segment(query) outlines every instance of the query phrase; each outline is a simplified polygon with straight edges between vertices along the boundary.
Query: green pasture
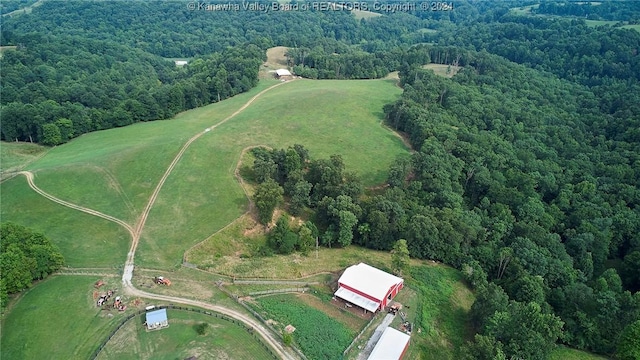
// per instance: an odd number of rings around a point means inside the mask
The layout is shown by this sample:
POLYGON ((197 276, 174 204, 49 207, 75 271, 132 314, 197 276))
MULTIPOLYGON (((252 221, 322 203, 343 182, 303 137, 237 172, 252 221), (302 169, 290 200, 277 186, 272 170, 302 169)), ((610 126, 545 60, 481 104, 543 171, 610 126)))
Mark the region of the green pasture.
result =
POLYGON ((447 266, 420 266, 412 268, 411 277, 406 284, 416 292, 418 299, 416 308, 409 310, 419 330, 413 333, 412 341, 418 346, 413 346, 411 352, 417 357, 418 353, 429 354, 435 359, 456 359, 461 357, 460 350, 465 342, 472 339, 468 313, 475 298, 473 294, 463 282, 460 272, 447 266))
POLYGON ((635 30, 639 32, 640 32, 640 24, 637 24, 633 25, 623 25, 622 28, 631 29, 635 30))
POLYGON ((518 15, 530 15, 532 9, 535 9, 539 7, 539 4, 535 4, 535 5, 524 6, 515 8, 511 8, 510 11, 511 12, 518 15))
POLYGON ((586 352, 574 349, 563 346, 559 346, 555 351, 553 351, 550 357, 550 360, 604 360, 608 358, 586 352))
POLYGON ((21 142, 0 142, 0 171, 3 172, 19 169, 40 156, 47 150, 47 148, 37 144, 21 142))
POLYGON ((612 26, 616 24, 620 23, 620 21, 616 21, 598 20, 585 20, 587 26, 594 27, 607 25, 611 25, 612 26))
POLYGON ((116 267, 124 264, 131 240, 128 232, 119 225, 114 223, 55 203, 39 195, 30 188, 24 176, 18 176, 0 183, 1 204, 0 217, 3 222, 13 222, 43 233, 53 241, 60 249, 64 257, 67 266, 78 267, 116 267))
POLYGON ((125 127, 95 132, 83 135, 66 144, 53 148, 46 156, 30 165, 27 169, 37 173, 36 184, 44 190, 67 201, 97 210, 133 223, 146 205, 150 196, 162 175, 184 143, 193 136, 230 115, 261 90, 277 82, 265 81, 249 92, 209 106, 178 114, 173 119, 135 124, 125 127))
MULTIPOLYGON (((96 307, 93 298, 95 277, 81 276, 54 276, 38 284, 23 294, 21 298, 3 318, 0 346, 0 351, 3 359, 89 359, 98 346, 126 315, 112 310, 113 317, 108 317, 107 312, 96 307)), ((107 280, 107 285, 116 285, 120 279, 107 280)))
POLYGON ((211 316, 183 310, 174 310, 168 309, 167 314, 169 321, 169 327, 154 331, 147 331, 143 325, 144 315, 137 316, 126 323, 107 344, 97 359, 116 359, 120 360, 131 359, 184 359, 194 356, 198 359, 273 359, 272 355, 265 348, 256 337, 247 331, 243 326, 211 316), (205 322, 207 326, 204 335, 197 334, 195 326, 205 322))
POLYGON ((364 10, 358 10, 354 9, 350 11, 354 16, 356 20, 367 19, 369 19, 377 17, 382 16, 382 14, 370 11, 364 10))
MULTIPOLYGON (((246 211, 247 201, 233 173, 243 148, 254 145, 285 147, 298 143, 305 145, 313 158, 342 154, 348 170, 357 172, 367 186, 384 182, 386 170, 397 155, 408 153, 400 139, 381 125, 384 104, 394 101, 401 92, 392 81, 321 81, 297 80, 280 86, 265 94, 235 118, 202 136, 187 151, 165 184, 150 215, 138 249, 136 266, 173 269, 181 263, 184 251, 213 234, 246 211)), ((35 174, 35 183, 45 191, 63 199, 122 219, 133 225, 166 168, 187 139, 230 115, 261 90, 278 82, 264 80, 256 89, 222 102, 179 114, 174 119, 139 124, 87 134, 52 149, 25 168, 35 174)), ((58 276, 35 286, 8 313, 3 323, 2 354, 8 358, 87 358, 115 323, 102 317, 89 298, 94 278, 58 276), (65 328, 65 339, 51 335, 51 329, 65 328)), ((119 267, 124 263, 131 239, 126 231, 116 224, 54 203, 31 190, 22 175, 0 183, 1 196, 0 215, 3 221, 12 221, 45 233, 61 250, 69 267, 119 267)), ((220 295, 199 283, 181 283, 179 278, 173 278, 183 291, 211 291, 210 299, 220 295)), ((170 358, 189 347, 188 343, 180 343, 181 348, 167 353, 170 358)), ((3 162, 14 157, 16 166, 25 163, 16 156, 3 154, 3 162)), ((360 255, 341 257, 340 268, 360 255)), ((325 265, 326 255, 316 265, 325 265)))
POLYGON ((288 147, 297 143, 305 145, 313 158, 327 158, 333 154, 342 154, 347 169, 358 173, 366 185, 381 183, 386 179, 386 171, 397 155, 408 152, 400 139, 380 125, 383 105, 394 100, 401 91, 390 81, 319 81, 297 80, 276 88, 264 94, 244 111, 194 142, 167 181, 149 217, 138 251, 138 262, 144 266, 157 267, 180 265, 185 250, 208 237, 247 211, 247 200, 233 173, 243 149, 249 146, 264 145, 274 148, 288 147))
MULTIPOLYGON (((246 211, 247 201, 233 174, 243 148, 255 145, 286 147, 298 143, 305 145, 313 158, 328 157, 333 154, 341 154, 348 170, 357 172, 368 186, 385 181, 387 168, 399 154, 406 154, 407 150, 398 137, 381 125, 384 104, 394 101, 401 91, 392 81, 378 80, 348 81, 324 81, 296 80, 273 89, 259 98, 244 111, 194 142, 167 180, 148 219, 140 243, 137 263, 143 266, 172 267, 180 264, 185 250, 208 237, 246 211)), ((189 138, 229 116, 260 91, 279 82, 263 80, 256 89, 228 100, 179 114, 174 119, 144 123, 87 134, 50 150, 46 155, 26 167, 35 174, 35 183, 45 191, 64 200, 97 210, 124 220, 134 225, 158 181, 180 148, 189 138)), ((20 196, 27 196, 28 190, 13 194, 12 206, 2 203, 2 214, 18 222, 29 202, 21 201, 20 196)), ((50 207, 38 210, 40 216, 31 218, 26 225, 42 228, 51 227, 49 218, 57 216, 46 212, 50 207)), ((65 241, 87 237, 86 221, 82 220, 70 228, 65 241)), ((84 253, 68 254, 62 249, 66 258, 82 258, 84 253)), ((72 225, 75 221, 72 215, 66 219, 72 225)))

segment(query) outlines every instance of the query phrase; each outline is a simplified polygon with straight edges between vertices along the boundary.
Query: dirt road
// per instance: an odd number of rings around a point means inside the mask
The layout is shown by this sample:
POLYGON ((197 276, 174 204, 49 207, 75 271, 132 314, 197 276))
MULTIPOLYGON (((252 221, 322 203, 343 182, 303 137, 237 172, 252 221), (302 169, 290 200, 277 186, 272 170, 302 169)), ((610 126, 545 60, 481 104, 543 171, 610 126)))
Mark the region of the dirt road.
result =
POLYGON ((225 307, 199 301, 162 295, 155 294, 142 291, 131 286, 125 286, 125 292, 134 297, 140 297, 163 301, 175 304, 181 304, 194 306, 221 313, 238 320, 251 327, 262 336, 265 341, 271 346, 282 359, 291 360, 299 359, 299 357, 283 347, 279 339, 274 336, 271 331, 264 327, 261 323, 249 316, 231 309, 225 307))
POLYGON ((283 82, 272 86, 258 93, 232 114, 221 121, 190 138, 183 146, 168 167, 155 188, 146 206, 134 227, 119 219, 103 213, 65 201, 47 193, 35 185, 33 173, 24 170, 19 173, 25 176, 30 187, 39 194, 48 199, 64 206, 93 215, 118 224, 125 228, 131 236, 132 241, 124 267, 122 282, 126 293, 132 296, 141 297, 173 303, 195 306, 218 312, 243 322, 245 324, 254 328, 282 359, 291 360, 298 360, 299 356, 282 345, 277 336, 259 322, 247 315, 225 307, 195 300, 149 293, 138 289, 132 284, 135 254, 139 240, 148 216, 166 180, 191 144, 203 135, 215 129, 240 113, 250 105, 259 97, 266 92, 285 83, 283 82))

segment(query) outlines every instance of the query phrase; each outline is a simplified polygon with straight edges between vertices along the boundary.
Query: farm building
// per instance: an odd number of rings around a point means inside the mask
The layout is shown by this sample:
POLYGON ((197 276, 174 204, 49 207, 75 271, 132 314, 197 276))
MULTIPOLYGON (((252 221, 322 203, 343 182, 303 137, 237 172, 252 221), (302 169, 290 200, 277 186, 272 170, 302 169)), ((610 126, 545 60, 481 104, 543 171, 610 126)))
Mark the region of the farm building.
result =
POLYGON ((152 330, 164 328, 169 326, 168 321, 166 309, 162 309, 146 313, 146 325, 148 330, 152 330))
POLYGON ((291 72, 289 70, 285 69, 277 69, 275 72, 276 79, 277 78, 283 80, 289 80, 293 78, 293 76, 291 72))
POLYGON ((175 60, 175 65, 179 67, 180 67, 184 66, 188 64, 188 61, 182 60, 175 60))
POLYGON ((409 344, 410 336, 402 332, 391 327, 387 327, 376 344, 367 360, 401 360, 407 349, 409 344))
POLYGON ((339 288, 334 295, 350 303, 358 306, 370 312, 374 312, 385 307, 391 301, 403 286, 403 279, 363 263, 351 266, 346 269, 338 281, 339 288))

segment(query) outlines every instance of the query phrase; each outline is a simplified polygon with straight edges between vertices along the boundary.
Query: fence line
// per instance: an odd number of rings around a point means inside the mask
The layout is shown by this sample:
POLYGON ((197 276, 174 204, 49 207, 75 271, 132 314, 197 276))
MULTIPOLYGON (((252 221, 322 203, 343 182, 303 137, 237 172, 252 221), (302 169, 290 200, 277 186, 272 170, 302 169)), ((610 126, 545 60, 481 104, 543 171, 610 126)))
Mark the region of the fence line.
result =
POLYGON ((252 336, 255 339, 261 344, 274 359, 280 359, 270 346, 266 344, 260 335, 256 333, 252 327, 248 326, 242 322, 225 315, 226 314, 199 309, 172 305, 162 306, 157 306, 150 310, 140 310, 129 315, 124 319, 120 323, 100 345, 91 358, 93 360, 97 359, 100 353, 111 339, 120 329, 123 326, 130 320, 149 311, 154 311, 158 309, 167 309, 189 311, 198 313, 218 318, 232 323, 244 327, 252 336))
POLYGON ((283 293, 301 292, 302 293, 308 292, 310 290, 307 286, 303 288, 292 288, 280 289, 276 289, 261 291, 251 292, 247 294, 250 296, 255 296, 272 294, 283 293))
POLYGON ((271 285, 275 284, 280 285, 301 285, 305 286, 312 285, 317 285, 321 283, 317 281, 306 282, 304 281, 276 280, 232 280, 232 283, 237 285, 246 284, 267 285, 271 285))
POLYGON ((363 334, 378 317, 378 313, 376 313, 362 330, 354 339, 351 343, 343 352, 343 358, 353 347, 363 334))
MULTIPOLYGON (((282 340, 283 338, 282 334, 275 329, 268 321, 257 312, 245 303, 236 295, 231 293, 226 289, 222 286, 219 286, 219 289, 222 291, 244 308, 248 311, 256 318, 261 322, 276 336, 282 340)), ((291 348, 304 360, 308 360, 306 356, 296 347, 292 346, 291 348)))

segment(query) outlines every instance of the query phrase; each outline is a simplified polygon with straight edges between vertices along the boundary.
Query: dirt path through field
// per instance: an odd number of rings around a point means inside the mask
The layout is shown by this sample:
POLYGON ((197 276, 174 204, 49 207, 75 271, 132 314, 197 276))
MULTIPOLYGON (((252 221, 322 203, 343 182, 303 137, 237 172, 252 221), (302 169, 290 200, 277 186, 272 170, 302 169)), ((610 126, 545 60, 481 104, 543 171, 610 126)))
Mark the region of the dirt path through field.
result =
POLYGON ((47 193, 35 185, 33 172, 25 171, 18 172, 25 176, 30 187, 40 195, 50 200, 67 207, 114 222, 125 228, 131 236, 132 242, 125 264, 122 279, 124 291, 133 296, 142 297, 174 303, 196 306, 221 313, 238 320, 255 329, 282 359, 293 360, 300 358, 284 347, 276 336, 260 323, 249 316, 228 308, 200 301, 170 296, 161 295, 150 293, 137 289, 132 283, 135 254, 140 237, 149 214, 165 182, 190 145, 203 135, 213 130, 236 116, 248 107, 259 97, 266 92, 286 82, 282 82, 261 91, 250 99, 236 111, 224 119, 190 138, 183 146, 168 167, 155 188, 146 206, 134 227, 119 219, 101 212, 65 201, 47 193))
POLYGON ((131 247, 125 265, 125 270, 123 276, 123 283, 132 287, 131 282, 133 271, 135 253, 138 245, 139 239, 147 219, 148 215, 156 200, 161 189, 169 176, 186 151, 192 143, 203 135, 213 130, 239 114, 249 106, 259 97, 268 91, 286 83, 282 82, 263 90, 254 96, 241 107, 233 113, 221 121, 214 125, 207 128, 202 132, 195 135, 186 142, 175 157, 161 178, 153 192, 144 210, 136 224, 132 239, 131 247))
POLYGON ((200 301, 169 296, 161 295, 145 292, 132 287, 128 289, 129 295, 164 301, 171 303, 176 303, 194 306, 218 312, 238 320, 251 327, 262 336, 265 341, 273 348, 282 359, 291 360, 298 359, 298 357, 285 350, 278 339, 258 321, 247 315, 228 308, 200 301))
POLYGON ((34 177, 33 173, 26 171, 22 171, 18 173, 25 176, 30 187, 32 189, 39 194, 44 197, 52 201, 67 207, 92 215, 111 221, 125 228, 129 233, 133 237, 135 233, 133 228, 128 224, 122 220, 95 210, 84 207, 65 201, 45 192, 41 189, 37 187, 33 181, 34 177))

